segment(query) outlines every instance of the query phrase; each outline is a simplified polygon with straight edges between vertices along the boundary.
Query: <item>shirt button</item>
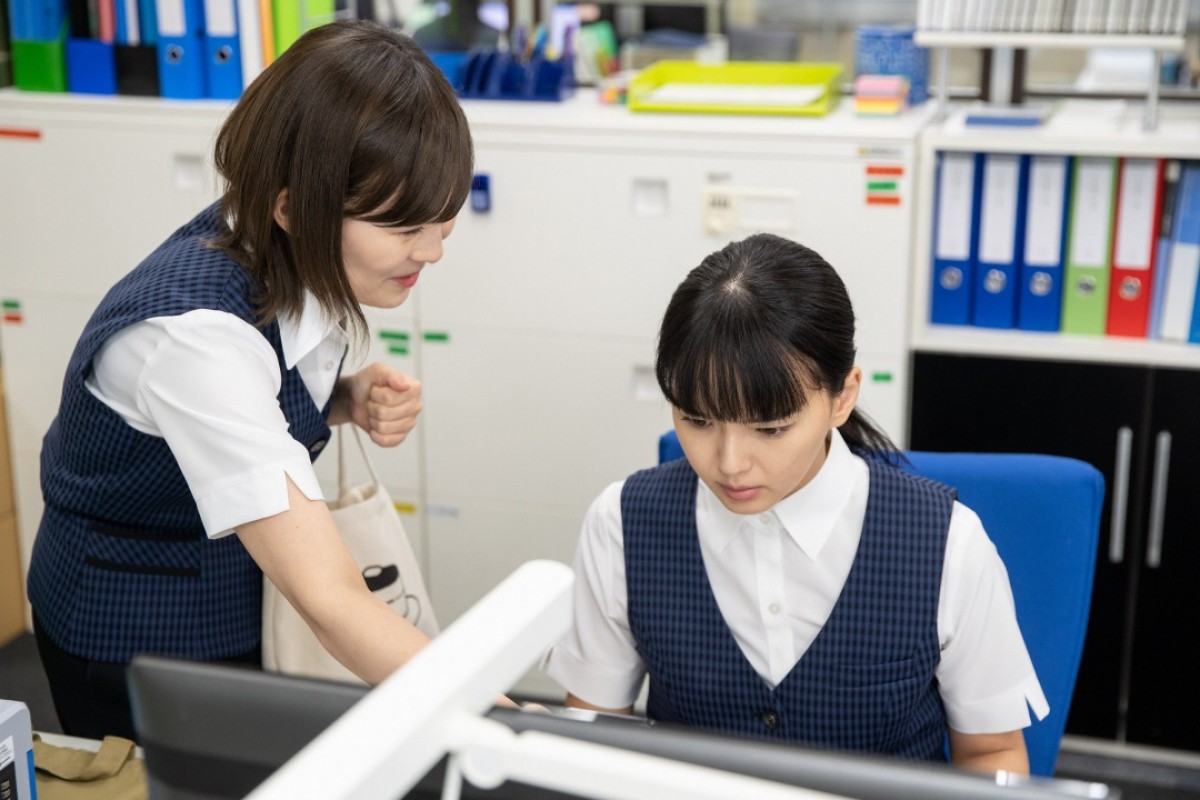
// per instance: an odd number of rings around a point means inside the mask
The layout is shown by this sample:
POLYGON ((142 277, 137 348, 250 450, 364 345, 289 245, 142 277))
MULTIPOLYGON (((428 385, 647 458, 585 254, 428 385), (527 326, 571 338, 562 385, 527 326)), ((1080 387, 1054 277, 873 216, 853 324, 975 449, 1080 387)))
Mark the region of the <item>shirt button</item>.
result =
POLYGON ((772 603, 768 606, 768 610, 772 615, 776 615, 780 613, 781 607, 779 603, 772 603))
POLYGON ((760 718, 765 726, 770 730, 775 730, 779 727, 780 721, 779 715, 775 711, 769 710, 762 713, 760 718))
POLYGON ((770 526, 772 522, 772 515, 768 513, 764 513, 759 515, 759 520, 763 525, 770 526))
POLYGON ((325 371, 331 371, 334 369, 335 365, 333 361, 327 361, 324 366, 325 371))

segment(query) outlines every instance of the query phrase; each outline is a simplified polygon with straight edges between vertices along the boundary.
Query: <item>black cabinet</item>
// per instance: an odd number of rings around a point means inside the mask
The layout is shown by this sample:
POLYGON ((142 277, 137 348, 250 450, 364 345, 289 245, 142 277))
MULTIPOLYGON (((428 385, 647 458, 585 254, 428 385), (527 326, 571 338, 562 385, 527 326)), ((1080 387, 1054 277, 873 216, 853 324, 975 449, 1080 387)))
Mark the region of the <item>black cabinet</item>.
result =
POLYGON ((919 353, 914 356, 909 444, 915 450, 1031 452, 1071 456, 1093 464, 1104 473, 1107 488, 1088 634, 1066 731, 1073 734, 1200 751, 1200 535, 1200 372, 1150 367, 919 353))

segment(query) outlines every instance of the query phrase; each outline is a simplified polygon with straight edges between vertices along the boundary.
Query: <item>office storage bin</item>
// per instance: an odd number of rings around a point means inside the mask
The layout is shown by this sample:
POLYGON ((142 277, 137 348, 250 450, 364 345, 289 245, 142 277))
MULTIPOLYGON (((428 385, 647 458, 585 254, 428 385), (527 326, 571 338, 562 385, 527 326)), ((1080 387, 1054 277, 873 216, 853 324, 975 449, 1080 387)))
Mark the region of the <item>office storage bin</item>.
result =
POLYGON ((634 111, 646 111, 823 116, 838 105, 842 65, 829 63, 733 62, 722 64, 700 64, 688 61, 661 61, 644 70, 632 79, 629 90, 629 108, 634 111), (787 89, 812 88, 811 98, 799 91, 788 94, 787 89), (669 88, 683 89, 674 96, 663 90, 669 88))

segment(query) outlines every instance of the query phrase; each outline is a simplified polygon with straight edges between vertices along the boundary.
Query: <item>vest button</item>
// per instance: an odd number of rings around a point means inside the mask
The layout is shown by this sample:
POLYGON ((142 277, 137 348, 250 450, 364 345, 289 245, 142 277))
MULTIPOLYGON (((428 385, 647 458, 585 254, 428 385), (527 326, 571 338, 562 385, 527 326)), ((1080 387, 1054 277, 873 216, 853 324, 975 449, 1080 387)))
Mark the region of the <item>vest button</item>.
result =
POLYGON ((317 454, 321 452, 327 444, 328 440, 327 438, 318 440, 311 445, 309 449, 311 454, 317 454))
POLYGON ((775 730, 779 727, 780 721, 779 715, 775 711, 769 710, 762 713, 761 719, 765 726, 770 730, 775 730))

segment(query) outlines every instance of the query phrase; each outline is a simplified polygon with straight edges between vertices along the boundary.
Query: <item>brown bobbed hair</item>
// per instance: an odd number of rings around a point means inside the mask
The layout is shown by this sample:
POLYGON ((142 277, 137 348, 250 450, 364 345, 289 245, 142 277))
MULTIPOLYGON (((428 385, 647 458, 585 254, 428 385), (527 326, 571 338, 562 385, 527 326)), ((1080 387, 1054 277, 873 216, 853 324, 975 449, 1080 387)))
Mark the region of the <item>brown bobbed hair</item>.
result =
POLYGON ((215 165, 226 185, 221 208, 230 227, 214 243, 246 268, 260 283, 261 293, 256 302, 264 325, 281 316, 298 317, 304 305, 304 289, 312 292, 331 319, 344 319, 362 340, 367 325, 345 274, 341 251, 342 222, 348 217, 397 228, 453 220, 469 193, 473 161, 471 134, 454 90, 440 71, 409 37, 372 21, 337 21, 306 32, 250 85, 223 125, 215 142, 215 165), (286 188, 287 231, 275 223, 274 212, 278 196, 286 188))

